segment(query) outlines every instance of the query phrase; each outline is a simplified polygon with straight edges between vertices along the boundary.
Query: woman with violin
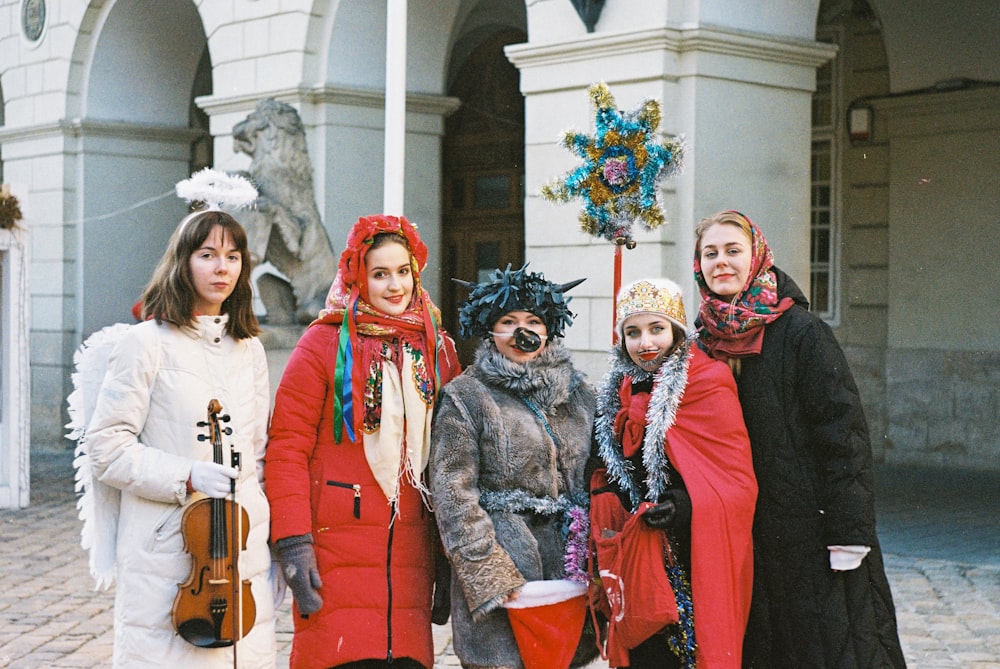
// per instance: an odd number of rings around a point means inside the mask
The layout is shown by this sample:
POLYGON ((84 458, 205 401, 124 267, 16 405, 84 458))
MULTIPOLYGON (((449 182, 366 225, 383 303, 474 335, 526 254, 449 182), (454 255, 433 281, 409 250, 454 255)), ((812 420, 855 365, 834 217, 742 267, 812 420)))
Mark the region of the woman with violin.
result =
MULTIPOLYGON (((448 606, 444 589, 434 592, 437 541, 425 479, 430 443, 431 420, 440 387, 459 372, 454 342, 438 325, 441 316, 419 280, 427 259, 427 248, 405 217, 378 215, 359 218, 349 234, 325 308, 303 334, 288 362, 276 395, 266 463, 267 495, 271 505, 272 533, 285 579, 294 596, 294 632, 290 661, 291 669, 365 668, 428 669, 433 666, 432 602, 448 606)), ((447 610, 438 608, 435 622, 447 620, 447 610)))
MULTIPOLYGON (((128 328, 113 350, 85 437, 93 481, 115 496, 103 495, 97 514, 114 517, 109 545, 116 588, 114 610, 114 668, 173 667, 273 669, 276 661, 273 589, 270 584, 269 509, 261 485, 270 396, 267 366, 253 307, 246 232, 231 215, 211 207, 186 216, 174 232, 162 258, 141 298, 143 321, 128 328)), ((197 199, 214 202, 208 194, 197 199)))

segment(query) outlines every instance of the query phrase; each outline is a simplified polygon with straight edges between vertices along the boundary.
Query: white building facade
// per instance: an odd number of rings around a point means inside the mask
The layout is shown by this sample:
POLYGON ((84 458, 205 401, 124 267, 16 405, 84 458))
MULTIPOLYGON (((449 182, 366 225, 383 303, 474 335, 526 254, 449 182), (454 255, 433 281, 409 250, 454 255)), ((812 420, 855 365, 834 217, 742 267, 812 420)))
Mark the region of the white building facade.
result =
MULTIPOLYGON (((577 320, 566 339, 594 383, 600 378, 611 336, 612 248, 579 231, 578 205, 554 205, 540 198, 538 188, 575 166, 576 158, 557 143, 566 129, 594 132, 587 87, 603 80, 624 110, 652 97, 663 104, 662 132, 684 136, 687 148, 684 171, 661 185, 667 226, 638 236, 638 248, 624 252, 622 281, 663 274, 685 286, 689 316, 697 312, 691 267, 694 226, 700 218, 723 209, 741 209, 765 230, 779 265, 795 278, 836 331, 863 391, 878 459, 1000 469, 1000 442, 993 417, 1000 413, 1000 338, 991 303, 1000 286, 992 249, 1000 246, 1000 178, 993 164, 1000 150, 1000 17, 995 0, 783 0, 754 4, 738 0, 408 0, 404 214, 418 225, 432 252, 426 284, 450 317, 461 295, 447 277, 473 279, 491 267, 526 261, 556 282, 588 277, 573 293, 577 320)), ((387 0, 0 0, 0 178, 21 201, 27 271, 17 288, 27 295, 28 369, 1 387, 7 427, 0 442, 0 473, 14 489, 26 479, 25 429, 35 450, 62 448, 73 351, 88 334, 129 314, 185 205, 173 195, 173 185, 199 167, 244 170, 250 158, 234 151, 231 130, 261 99, 271 97, 294 105, 305 123, 318 205, 336 252, 358 216, 382 211, 387 0)), ((4 373, 20 358, 4 336, 4 373)), ((13 257, 0 247, 5 270, 13 257)))

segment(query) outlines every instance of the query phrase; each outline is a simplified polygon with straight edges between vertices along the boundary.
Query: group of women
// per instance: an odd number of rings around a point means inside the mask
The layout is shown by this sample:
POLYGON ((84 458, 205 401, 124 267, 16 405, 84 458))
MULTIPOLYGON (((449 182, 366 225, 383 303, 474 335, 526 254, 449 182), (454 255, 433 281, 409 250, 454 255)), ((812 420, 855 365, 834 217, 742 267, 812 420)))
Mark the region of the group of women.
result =
MULTIPOLYGON (((601 567, 578 541, 597 479, 669 547, 670 566, 690 601, 678 620, 629 648, 616 666, 729 668, 903 667, 892 603, 874 528, 871 452, 857 389, 830 329, 810 312, 800 289, 774 263, 760 228, 732 210, 704 220, 699 227, 693 268, 702 299, 696 327, 689 327, 678 285, 663 279, 643 279, 625 287, 616 300, 616 339, 605 378, 595 389, 577 369, 560 339, 573 320, 565 293, 578 282, 558 285, 525 268, 499 270, 470 288, 459 315, 461 337, 482 337, 473 364, 461 372, 454 344, 420 278, 428 250, 404 216, 363 216, 350 231, 326 305, 291 353, 270 411, 267 370, 252 307, 246 234, 231 215, 203 209, 181 221, 142 299, 142 322, 130 328, 113 353, 86 436, 95 481, 116 492, 114 666, 275 667, 275 609, 287 585, 293 598, 292 668, 432 668, 432 622, 452 621, 454 651, 466 669, 520 669, 524 664, 505 607, 518 599, 526 583, 580 577, 591 583, 601 567), (181 519, 196 500, 229 498, 234 493, 249 526, 236 564, 255 601, 254 625, 234 644, 198 644, 178 633, 171 607, 192 566, 181 519), (206 402, 215 398, 228 418, 223 441, 243 458, 220 463, 204 437, 206 402)), ((577 667, 593 660, 608 621, 596 615, 587 618, 571 663, 577 667)))

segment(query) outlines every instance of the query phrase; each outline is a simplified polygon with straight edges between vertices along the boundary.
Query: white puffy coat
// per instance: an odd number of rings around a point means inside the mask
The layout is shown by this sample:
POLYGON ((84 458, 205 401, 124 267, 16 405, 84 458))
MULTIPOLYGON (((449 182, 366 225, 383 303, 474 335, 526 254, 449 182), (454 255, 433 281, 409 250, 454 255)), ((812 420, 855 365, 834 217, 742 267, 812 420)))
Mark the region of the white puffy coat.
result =
POLYGON ((223 425, 233 431, 222 439, 228 465, 230 443, 240 451, 243 465, 236 499, 247 511, 250 524, 246 550, 239 555, 239 578, 250 579, 258 616, 251 632, 237 646, 239 666, 245 669, 275 667, 274 596, 269 581, 271 559, 268 546, 269 508, 261 486, 270 394, 264 349, 256 337, 238 341, 225 333, 227 316, 198 316, 196 329, 149 321, 131 327, 114 349, 86 436, 95 479, 121 491, 115 549, 115 603, 114 666, 131 669, 139 667, 232 667, 232 648, 204 649, 190 644, 175 632, 170 618, 178 584, 187 581, 193 561, 185 549, 180 523, 185 508, 200 497, 186 493, 186 484, 194 460, 213 460, 212 439, 197 440, 207 429, 196 424, 207 419, 209 400, 217 399, 231 420, 223 425))

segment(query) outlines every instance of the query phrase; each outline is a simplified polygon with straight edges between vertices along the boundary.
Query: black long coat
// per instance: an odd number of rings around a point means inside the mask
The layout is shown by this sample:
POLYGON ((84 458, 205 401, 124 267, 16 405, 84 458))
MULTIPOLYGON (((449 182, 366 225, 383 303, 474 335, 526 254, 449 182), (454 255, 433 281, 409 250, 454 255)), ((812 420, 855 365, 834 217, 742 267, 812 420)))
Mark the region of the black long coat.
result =
POLYGON ((876 532, 871 445, 858 391, 841 349, 827 324, 809 312, 807 300, 793 280, 776 268, 780 297, 790 296, 797 304, 766 327, 760 355, 742 359, 737 385, 750 440, 759 490, 753 531, 755 564, 753 598, 744 647, 743 667, 758 669, 879 669, 905 667, 897 633, 894 608, 876 532), (873 548, 857 570, 836 573, 829 567, 829 545, 865 545, 873 548))

